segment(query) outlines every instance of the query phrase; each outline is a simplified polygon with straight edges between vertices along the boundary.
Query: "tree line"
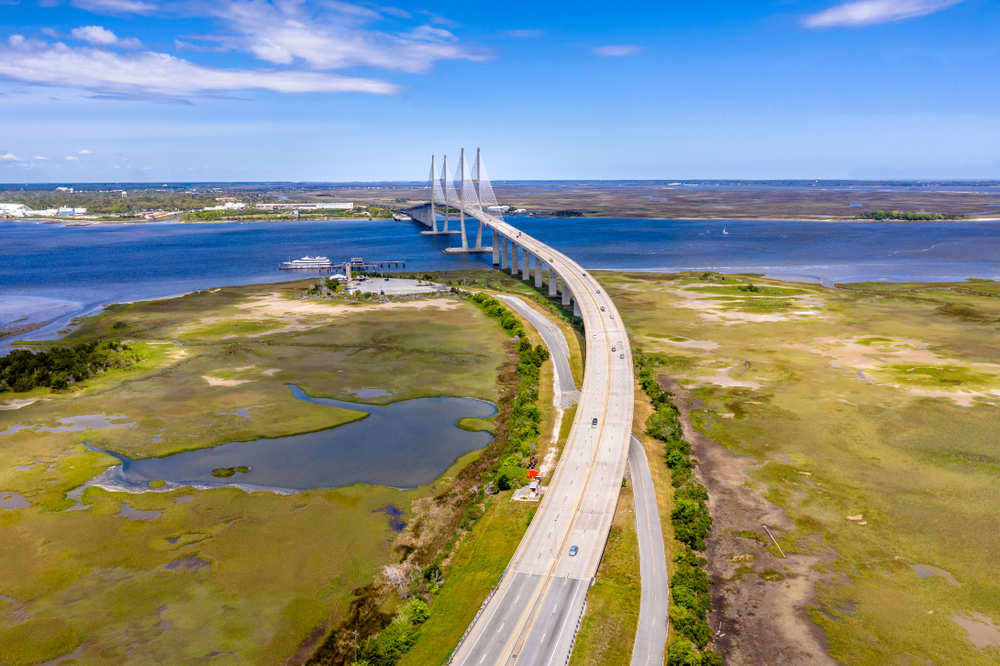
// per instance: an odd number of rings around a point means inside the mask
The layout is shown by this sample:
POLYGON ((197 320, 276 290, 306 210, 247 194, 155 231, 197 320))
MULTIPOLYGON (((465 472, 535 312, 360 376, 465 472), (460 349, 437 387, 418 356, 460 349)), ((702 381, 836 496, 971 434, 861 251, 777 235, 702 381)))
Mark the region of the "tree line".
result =
POLYGON ((707 622, 707 613, 711 609, 710 582, 703 568, 708 561, 697 553, 704 551, 712 520, 707 507, 708 492, 694 477, 693 468, 697 463, 691 457, 691 444, 684 439, 678 408, 671 402, 672 394, 661 387, 656 378, 656 368, 664 363, 663 355, 638 352, 634 357, 638 380, 656 410, 646 421, 646 430, 649 435, 665 443, 664 456, 667 467, 671 470, 671 479, 674 489, 674 506, 671 515, 675 539, 684 545, 673 557, 676 569, 670 580, 672 602, 669 607, 669 617, 677 636, 668 647, 668 666, 723 666, 721 655, 705 648, 715 635, 707 622))
POLYGON ((38 387, 46 387, 57 390, 62 389, 109 370, 127 368, 141 361, 139 353, 126 344, 116 341, 103 342, 94 341, 77 343, 71 347, 54 347, 45 351, 15 350, 0 359, 0 393, 7 392, 24 393, 38 387))

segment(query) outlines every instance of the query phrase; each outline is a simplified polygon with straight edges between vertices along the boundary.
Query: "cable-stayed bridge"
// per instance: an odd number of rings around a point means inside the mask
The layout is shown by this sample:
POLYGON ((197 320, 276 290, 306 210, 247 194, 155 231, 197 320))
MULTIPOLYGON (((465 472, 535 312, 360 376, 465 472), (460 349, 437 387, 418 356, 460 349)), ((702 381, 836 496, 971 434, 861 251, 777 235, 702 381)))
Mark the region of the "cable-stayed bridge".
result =
POLYGON ((470 177, 463 152, 453 181, 449 176, 446 159, 437 178, 432 160, 429 203, 410 210, 410 216, 431 228, 430 233, 451 233, 446 227, 439 230, 436 212, 443 207, 448 225, 453 211, 458 213, 462 245, 453 251, 492 253, 493 264, 529 280, 533 268, 536 287, 543 288, 547 276, 549 296, 561 295, 564 306, 572 304, 575 315, 582 317, 586 331, 586 365, 579 404, 565 448, 535 516, 494 593, 490 595, 449 662, 464 666, 550 666, 567 664, 584 609, 587 592, 593 582, 610 531, 624 475, 632 428, 634 377, 628 335, 615 306, 598 282, 573 260, 505 222, 483 164, 481 153, 477 151, 474 177, 470 177), (465 234, 467 217, 478 223, 475 246, 470 247, 465 234), (482 246, 484 226, 492 232, 492 246, 482 246))

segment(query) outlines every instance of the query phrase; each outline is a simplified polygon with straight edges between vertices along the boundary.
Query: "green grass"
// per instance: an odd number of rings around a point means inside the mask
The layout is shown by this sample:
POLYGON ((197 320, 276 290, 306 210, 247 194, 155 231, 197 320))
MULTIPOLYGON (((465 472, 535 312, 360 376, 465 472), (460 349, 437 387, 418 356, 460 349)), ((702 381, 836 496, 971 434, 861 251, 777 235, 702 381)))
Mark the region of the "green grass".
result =
POLYGON ((570 662, 570 666, 626 666, 631 663, 631 655, 638 621, 641 591, 638 543, 635 527, 634 503, 630 485, 622 489, 606 548, 594 584, 588 593, 587 606, 570 662))
MULTIPOLYGON (((359 305, 335 316, 275 317, 282 326, 297 322, 310 328, 256 337, 258 326, 187 326, 209 318, 245 316, 247 303, 273 292, 294 297, 299 285, 240 286, 175 299, 118 306, 84 321, 68 342, 113 334, 133 339, 145 358, 136 368, 99 375, 60 393, 41 388, 29 394, 3 394, 2 400, 37 396, 45 399, 20 409, 0 411, 0 432, 15 423, 56 425, 58 417, 102 413, 134 420, 136 427, 61 433, 22 431, 0 437, 0 490, 20 492, 32 505, 0 514, 0 664, 37 664, 83 645, 79 664, 189 664, 210 661, 221 664, 274 664, 286 661, 317 626, 340 620, 356 587, 367 584, 383 565, 397 561, 386 514, 375 511, 391 503, 409 513, 415 500, 443 490, 428 486, 410 491, 364 486, 281 495, 224 488, 134 495, 89 488, 83 495, 86 511, 62 511, 74 504, 65 494, 118 461, 84 447, 84 443, 141 458, 262 437, 277 437, 332 427, 364 414, 294 400, 286 384, 295 382, 310 394, 376 404, 424 396, 457 395, 493 400, 506 334, 472 305, 445 299, 390 309, 359 305), (362 401, 345 393, 359 385, 389 389, 391 396, 362 401), (124 502, 136 509, 162 511, 151 521, 134 521, 118 515, 124 502), (199 568, 167 570, 167 564, 187 558, 199 568), (211 386, 205 377, 249 382, 230 386, 211 386), (253 405, 249 418, 222 414, 253 405), (112 329, 115 321, 126 321, 127 329, 112 329)), ((458 458, 434 485, 446 489, 452 478, 482 453, 477 451, 458 458)), ((523 533, 523 516, 515 517, 516 529, 523 533)))
POLYGON ((446 581, 433 604, 431 618, 424 624, 419 641, 399 662, 400 666, 437 666, 444 663, 455 647, 487 595, 499 581, 526 529, 528 513, 536 507, 530 502, 510 502, 508 491, 494 496, 489 507, 472 531, 466 534, 446 572, 446 581))
MULTIPOLYGON (((1000 399, 986 397, 965 408, 949 398, 925 398, 912 390, 959 391, 1000 389, 1000 377, 976 363, 1000 364, 1000 299, 995 298, 996 283, 961 283, 953 285, 861 285, 873 291, 833 290, 811 285, 795 285, 795 289, 819 297, 823 317, 785 321, 716 323, 689 308, 674 307, 680 300, 669 292, 689 276, 628 275, 634 282, 608 285, 625 321, 645 350, 673 354, 678 348, 657 335, 717 342, 719 348, 699 353, 694 364, 669 369, 671 375, 690 382, 711 380, 705 375, 718 359, 737 359, 751 366, 739 379, 759 382, 760 389, 706 384, 692 393, 706 404, 692 414, 694 424, 736 454, 754 459, 761 467, 748 476, 795 521, 796 530, 775 536, 790 549, 829 548, 837 557, 825 570, 838 583, 817 586, 813 618, 826 632, 832 656, 847 666, 903 665, 931 660, 935 663, 996 664, 996 650, 977 650, 951 616, 976 611, 1000 621, 1000 589, 994 572, 1000 564, 1000 533, 994 528, 1000 505, 996 487, 1000 458, 996 450, 996 434, 1000 429, 1000 399), (870 356, 885 359, 878 368, 863 370, 871 385, 860 379, 851 364, 831 356, 824 340, 857 340, 870 347, 870 356), (939 576, 920 580, 912 569, 916 562, 947 569, 963 584, 957 588, 939 576), (888 350, 918 350, 939 356, 941 364, 894 360, 888 350), (863 513, 865 526, 845 518, 863 513)), ((778 281, 754 278, 760 286, 784 288, 778 281)))

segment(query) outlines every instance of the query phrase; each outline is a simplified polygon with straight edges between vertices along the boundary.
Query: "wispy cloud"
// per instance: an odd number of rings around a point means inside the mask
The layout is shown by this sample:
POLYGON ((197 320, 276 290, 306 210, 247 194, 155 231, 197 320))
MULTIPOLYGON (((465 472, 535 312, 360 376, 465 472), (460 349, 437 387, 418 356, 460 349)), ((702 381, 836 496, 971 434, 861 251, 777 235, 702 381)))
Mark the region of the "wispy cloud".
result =
POLYGON ((290 70, 215 68, 200 65, 162 53, 146 52, 123 55, 102 49, 84 47, 74 48, 61 43, 52 44, 26 40, 23 36, 13 35, 6 45, 0 45, 0 77, 35 84, 87 90, 107 95, 172 98, 211 95, 215 93, 240 90, 261 89, 285 93, 307 93, 360 92, 382 94, 393 94, 397 88, 394 84, 376 79, 317 72, 290 70))
POLYGON ((79 157, 69 155, 65 157, 65 161, 72 161, 74 162, 79 161, 79 157))
POLYGON ((76 28, 71 31, 72 36, 77 39, 94 45, 103 46, 117 45, 132 48, 137 48, 143 45, 138 39, 132 38, 120 38, 112 31, 99 26, 94 25, 76 28))
POLYGON ((636 45, 605 45, 593 47, 592 51, 596 54, 603 57, 622 57, 634 55, 640 53, 645 49, 636 45))
POLYGON ((540 30, 530 29, 509 30, 507 33, 510 37, 521 38, 539 38, 543 36, 544 32, 540 30))
POLYGON ((157 10, 157 6, 152 3, 139 0, 72 0, 71 3, 74 7, 95 13, 116 15, 129 14, 135 14, 146 15, 151 14, 157 10))
POLYGON ((13 154, 9 152, 4 154, 0 154, 0 161, 16 161, 19 159, 13 154))
POLYGON ((92 151, 91 151, 87 149, 84 149, 77 152, 82 155, 87 155, 92 154, 92 151))
POLYGON ((323 11, 313 11, 303 2, 274 4, 262 2, 206 4, 208 14, 222 21, 229 28, 228 33, 209 38, 236 50, 244 50, 261 60, 275 64, 291 65, 301 61, 313 69, 339 69, 360 66, 415 73, 427 72, 437 61, 461 59, 479 61, 487 59, 488 55, 485 51, 463 43, 452 33, 440 27, 442 23, 434 18, 429 22, 436 25, 419 25, 404 33, 391 33, 369 30, 364 26, 382 16, 374 10, 340 2, 329 2, 323 5, 323 11))
POLYGON ((856 0, 856 1, 843 3, 821 12, 806 17, 804 25, 811 28, 832 27, 858 27, 919 17, 943 10, 962 2, 964 0, 856 0))
POLYGON ((37 156, 33 159, 43 161, 47 161, 50 159, 49 158, 42 156, 37 156))

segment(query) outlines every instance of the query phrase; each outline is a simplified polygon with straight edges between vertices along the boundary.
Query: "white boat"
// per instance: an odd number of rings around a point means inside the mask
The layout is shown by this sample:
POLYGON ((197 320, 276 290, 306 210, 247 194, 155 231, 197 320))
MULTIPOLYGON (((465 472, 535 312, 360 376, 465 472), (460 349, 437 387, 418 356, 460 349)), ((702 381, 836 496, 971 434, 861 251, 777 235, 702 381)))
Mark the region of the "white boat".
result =
POLYGON ((722 235, 728 235, 728 233, 724 227, 723 233, 722 231, 722 235))
POLYGON ((311 269, 328 268, 332 266, 329 258, 320 256, 312 257, 307 256, 293 261, 283 262, 282 269, 311 269))

